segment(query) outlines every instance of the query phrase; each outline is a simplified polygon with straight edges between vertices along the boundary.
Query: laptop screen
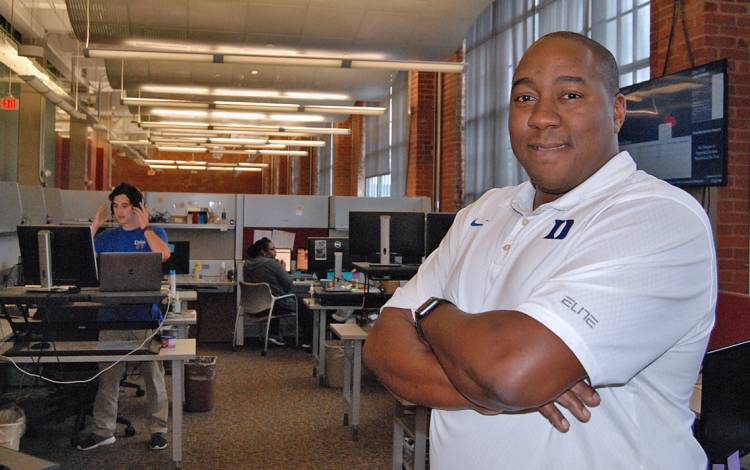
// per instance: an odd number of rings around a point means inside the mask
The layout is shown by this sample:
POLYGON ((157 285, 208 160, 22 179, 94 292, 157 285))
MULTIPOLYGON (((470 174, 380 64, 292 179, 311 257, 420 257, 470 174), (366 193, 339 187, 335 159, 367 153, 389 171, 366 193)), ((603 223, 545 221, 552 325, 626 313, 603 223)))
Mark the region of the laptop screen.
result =
POLYGON ((282 262, 283 267, 288 273, 291 269, 291 249, 287 248, 276 248, 276 259, 282 262))

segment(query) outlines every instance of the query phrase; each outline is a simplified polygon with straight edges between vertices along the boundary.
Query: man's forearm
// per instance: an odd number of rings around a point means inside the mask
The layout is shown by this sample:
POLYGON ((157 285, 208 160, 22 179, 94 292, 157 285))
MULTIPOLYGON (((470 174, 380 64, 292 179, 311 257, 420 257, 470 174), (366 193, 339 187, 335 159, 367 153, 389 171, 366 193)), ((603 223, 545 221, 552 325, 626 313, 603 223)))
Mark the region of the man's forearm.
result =
POLYGON ((554 399, 585 376, 585 372, 573 354, 555 335, 533 319, 519 312, 509 311, 496 311, 477 314, 466 314, 454 306, 446 305, 438 308, 422 324, 422 328, 436 357, 449 379, 460 393, 479 406, 498 411, 517 411, 535 408, 554 399))
POLYGON ((170 256, 170 251, 168 245, 152 230, 144 230, 144 236, 152 252, 157 252, 161 253, 162 257, 162 261, 166 261, 170 256))
POLYGON ((368 366, 393 393, 407 400, 422 405, 442 409, 476 409, 482 412, 489 412, 478 408, 459 393, 449 380, 431 349, 417 337, 410 318, 411 314, 408 310, 394 309, 385 309, 365 343, 364 359, 368 366))

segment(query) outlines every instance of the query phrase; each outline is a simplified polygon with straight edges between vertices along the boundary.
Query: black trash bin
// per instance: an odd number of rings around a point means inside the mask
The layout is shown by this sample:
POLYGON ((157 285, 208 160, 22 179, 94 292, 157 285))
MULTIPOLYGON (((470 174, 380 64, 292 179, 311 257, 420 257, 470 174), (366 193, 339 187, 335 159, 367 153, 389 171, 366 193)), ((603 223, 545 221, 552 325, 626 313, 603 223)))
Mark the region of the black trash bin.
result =
POLYGON ((185 410, 203 412, 212 410, 214 403, 214 387, 216 371, 216 356, 197 356, 196 358, 185 363, 185 410))

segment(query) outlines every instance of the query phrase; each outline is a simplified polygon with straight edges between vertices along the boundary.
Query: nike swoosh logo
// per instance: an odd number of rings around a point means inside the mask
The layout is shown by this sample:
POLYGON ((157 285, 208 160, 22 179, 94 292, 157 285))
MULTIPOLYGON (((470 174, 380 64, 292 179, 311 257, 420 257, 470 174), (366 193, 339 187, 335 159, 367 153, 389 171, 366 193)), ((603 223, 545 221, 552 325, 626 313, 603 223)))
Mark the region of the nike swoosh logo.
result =
POLYGON ((469 224, 472 226, 476 227, 480 227, 484 225, 483 223, 479 223, 478 220, 480 219, 475 219, 469 224))

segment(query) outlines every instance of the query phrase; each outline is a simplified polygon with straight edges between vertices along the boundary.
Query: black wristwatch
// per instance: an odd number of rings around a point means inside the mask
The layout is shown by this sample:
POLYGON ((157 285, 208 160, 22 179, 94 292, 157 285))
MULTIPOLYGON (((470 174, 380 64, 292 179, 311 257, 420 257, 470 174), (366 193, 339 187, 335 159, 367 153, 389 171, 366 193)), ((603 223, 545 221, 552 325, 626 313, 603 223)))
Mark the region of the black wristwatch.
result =
POLYGON ((145 234, 146 231, 153 231, 153 227, 152 227, 149 225, 145 226, 142 230, 145 234))
POLYGON ((419 337, 424 340, 427 340, 421 326, 421 322, 433 311, 442 304, 447 304, 454 305, 449 301, 441 298, 431 297, 414 311, 415 324, 415 328, 419 337))

